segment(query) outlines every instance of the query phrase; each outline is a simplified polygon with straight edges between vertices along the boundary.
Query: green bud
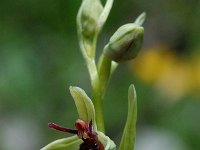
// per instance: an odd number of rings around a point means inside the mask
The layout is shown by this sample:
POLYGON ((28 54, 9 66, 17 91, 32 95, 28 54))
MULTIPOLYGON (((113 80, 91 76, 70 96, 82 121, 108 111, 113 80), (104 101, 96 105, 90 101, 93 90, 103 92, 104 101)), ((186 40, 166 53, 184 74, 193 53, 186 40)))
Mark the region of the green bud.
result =
POLYGON ((111 59, 117 62, 124 62, 132 59, 136 57, 138 53, 138 52, 141 48, 143 40, 144 30, 144 28, 134 23, 130 23, 122 26, 116 31, 110 39, 108 43, 105 47, 104 50, 104 54, 111 59))
POLYGON ((88 38, 93 37, 96 31, 97 23, 101 14, 103 10, 103 7, 100 1, 98 0, 83 0, 82 4, 79 10, 78 16, 77 17, 77 21, 81 29, 82 34, 83 36, 88 38))

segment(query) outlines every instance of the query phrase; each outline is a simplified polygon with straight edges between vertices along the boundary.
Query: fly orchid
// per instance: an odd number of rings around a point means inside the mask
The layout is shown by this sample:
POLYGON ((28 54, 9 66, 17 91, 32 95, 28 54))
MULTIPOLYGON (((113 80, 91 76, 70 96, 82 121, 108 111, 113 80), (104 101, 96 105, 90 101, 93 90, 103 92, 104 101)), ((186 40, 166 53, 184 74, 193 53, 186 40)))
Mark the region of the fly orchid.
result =
POLYGON ((84 90, 78 87, 70 87, 70 91, 76 105, 79 116, 82 119, 78 119, 75 123, 75 125, 76 129, 72 129, 63 127, 54 123, 49 123, 48 126, 53 129, 68 133, 75 134, 75 135, 70 137, 57 140, 49 144, 40 150, 115 150, 116 147, 113 141, 107 136, 103 133, 97 130, 97 128, 95 118, 95 113, 94 106, 91 100, 87 95, 84 90))
MULTIPOLYGON (((49 123, 48 126, 53 129, 64 132, 74 134, 76 135, 70 137, 57 140, 49 144, 41 149, 42 150, 116 150, 116 146, 112 140, 107 136, 103 133, 97 130, 97 128, 95 120, 95 113, 94 106, 91 100, 81 88, 77 87, 70 87, 70 91, 76 105, 79 116, 79 117, 83 119, 78 119, 75 123, 75 125, 76 129, 66 128, 61 126, 54 123, 49 123), (94 124, 93 122, 94 119, 94 124)), ((133 85, 132 84, 129 88, 128 97, 128 112, 127 119, 123 134, 120 145, 118 149, 119 150, 132 150, 134 146, 136 132, 135 131, 136 127, 137 109, 136 93, 133 85)))
MULTIPOLYGON (((108 82, 112 74, 119 64, 121 63, 135 58, 142 44, 144 30, 142 26, 146 16, 144 12, 132 23, 121 26, 113 35, 108 43, 104 48, 100 56, 97 65, 95 59, 97 40, 98 36, 104 25, 108 17, 114 0, 106 0, 104 7, 100 0, 83 0, 77 16, 77 29, 79 41, 79 45, 84 59, 85 60, 90 77, 92 92, 92 102, 83 89, 76 87, 70 87, 70 92, 74 100, 80 118, 75 123, 76 129, 66 128, 54 123, 49 123, 50 128, 64 132, 75 134, 73 136, 57 140, 40 149, 43 150, 116 150, 116 145, 105 133, 103 110, 103 100, 108 82)), ((135 141, 137 112, 137 104, 135 88, 131 85, 128 91, 128 113, 126 123, 118 150, 133 150, 135 141)))

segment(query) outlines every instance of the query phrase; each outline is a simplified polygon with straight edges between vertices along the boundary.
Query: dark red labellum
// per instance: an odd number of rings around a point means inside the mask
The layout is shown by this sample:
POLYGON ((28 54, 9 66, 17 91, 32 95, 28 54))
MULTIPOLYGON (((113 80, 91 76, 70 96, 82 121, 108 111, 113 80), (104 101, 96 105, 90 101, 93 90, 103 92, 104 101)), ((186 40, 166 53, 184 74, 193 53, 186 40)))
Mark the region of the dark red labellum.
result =
POLYGON ((54 123, 50 123, 48 124, 49 128, 55 129, 56 130, 73 134, 77 134, 78 137, 84 141, 82 142, 84 143, 80 144, 80 149, 78 150, 104 150, 104 147, 102 143, 98 140, 97 133, 94 131, 93 130, 92 122, 91 120, 88 124, 86 121, 79 119, 75 122, 75 125, 77 129, 72 129, 63 127, 54 123))

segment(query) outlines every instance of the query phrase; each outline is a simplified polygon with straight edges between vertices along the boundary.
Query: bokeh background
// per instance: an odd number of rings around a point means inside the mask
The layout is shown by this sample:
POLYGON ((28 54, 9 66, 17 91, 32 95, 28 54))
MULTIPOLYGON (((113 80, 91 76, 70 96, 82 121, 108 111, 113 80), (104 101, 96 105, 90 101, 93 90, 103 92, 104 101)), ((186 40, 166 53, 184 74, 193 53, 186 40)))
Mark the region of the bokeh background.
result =
MULTIPOLYGON (((144 25, 145 29, 145 34, 143 47, 137 58, 131 62, 120 65, 111 79, 104 101, 106 127, 108 135, 118 144, 120 139, 126 118, 127 110, 127 90, 130 84, 134 83, 137 89, 138 103, 138 122, 136 150, 200 150, 200 51, 200 0, 153 0, 149 1, 145 0, 115 0, 111 13, 99 39, 98 46, 99 54, 104 45, 108 42, 109 38, 118 27, 129 22, 133 22, 138 15, 144 11, 147 13, 147 19, 144 25)), ((47 126, 48 121, 55 122, 68 127, 73 127, 74 122, 78 117, 75 106, 67 88, 71 85, 81 86, 90 96, 90 86, 88 73, 79 49, 76 32, 76 15, 82 0, 0 0, 0 149, 5 150, 36 150, 56 139, 66 137, 66 135, 62 133, 51 131, 47 126)))

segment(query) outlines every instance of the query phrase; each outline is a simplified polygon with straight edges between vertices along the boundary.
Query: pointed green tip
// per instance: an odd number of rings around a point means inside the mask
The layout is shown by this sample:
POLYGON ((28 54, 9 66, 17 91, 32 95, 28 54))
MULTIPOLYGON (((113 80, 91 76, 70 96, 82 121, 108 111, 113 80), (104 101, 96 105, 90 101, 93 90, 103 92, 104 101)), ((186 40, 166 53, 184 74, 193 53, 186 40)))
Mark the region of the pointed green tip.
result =
POLYGON ((138 16, 134 23, 138 25, 138 26, 142 26, 142 25, 144 22, 146 18, 146 12, 144 12, 138 16))
POLYGON ((129 89, 130 89, 134 90, 135 88, 135 87, 132 83, 129 87, 129 89))
POLYGON ((136 101, 136 90, 134 84, 131 84, 129 87, 129 93, 130 95, 131 93, 136 101))
POLYGON ((74 89, 80 88, 75 86, 70 86, 69 88, 70 92, 72 90, 76 90, 74 89))
POLYGON ((84 91, 82 89, 76 86, 70 86, 69 89, 72 96, 74 92, 75 93, 78 93, 80 91, 84 91))
POLYGON ((78 91, 78 87, 74 86, 70 86, 69 88, 71 96, 73 97, 73 94, 78 92, 75 91, 78 91))

